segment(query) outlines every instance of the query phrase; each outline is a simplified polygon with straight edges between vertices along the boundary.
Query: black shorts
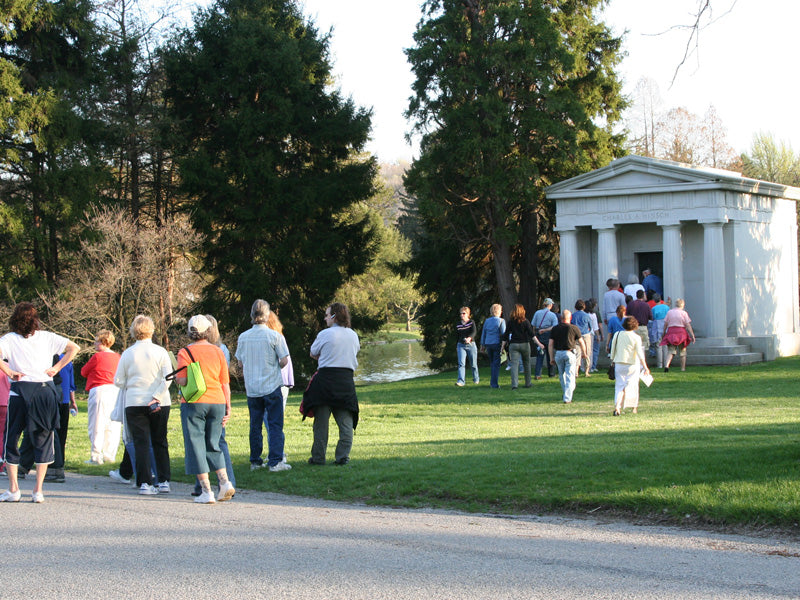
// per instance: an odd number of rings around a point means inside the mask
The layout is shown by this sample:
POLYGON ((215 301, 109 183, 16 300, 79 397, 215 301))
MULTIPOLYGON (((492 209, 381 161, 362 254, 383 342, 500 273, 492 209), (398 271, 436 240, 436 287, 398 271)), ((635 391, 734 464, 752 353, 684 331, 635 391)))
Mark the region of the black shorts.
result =
POLYGON ((19 439, 23 431, 28 431, 34 451, 34 463, 39 464, 51 464, 54 460, 54 429, 58 427, 58 395, 52 382, 39 383, 24 382, 13 384, 20 395, 12 395, 9 399, 7 429, 4 457, 7 463, 18 466, 20 460, 19 449, 19 439))

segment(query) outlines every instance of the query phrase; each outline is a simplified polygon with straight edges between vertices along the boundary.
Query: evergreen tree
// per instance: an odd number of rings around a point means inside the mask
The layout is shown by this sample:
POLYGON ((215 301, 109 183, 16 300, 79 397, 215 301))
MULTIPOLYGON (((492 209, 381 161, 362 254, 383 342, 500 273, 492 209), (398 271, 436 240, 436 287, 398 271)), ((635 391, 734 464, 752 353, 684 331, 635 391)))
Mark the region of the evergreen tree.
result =
POLYGON ((102 173, 92 146, 94 123, 87 118, 85 90, 96 39, 91 17, 91 3, 84 0, 6 2, 0 10, 0 27, 3 43, 0 58, 0 88, 4 96, 0 145, 0 170, 3 176, 0 192, 2 201, 2 264, 7 296, 13 301, 16 295, 57 283, 64 267, 63 250, 78 249, 73 230, 94 195, 95 185, 102 173))
POLYGON ((353 218, 359 220, 368 215, 377 234, 377 251, 368 269, 344 284, 337 293, 337 298, 348 305, 354 326, 360 333, 374 331, 387 324, 392 318, 405 320, 409 331, 411 322, 415 318, 422 298, 414 286, 415 277, 399 274, 400 267, 410 256, 410 243, 391 221, 396 211, 394 191, 380 182, 377 193, 369 201, 360 203, 352 209, 353 218))
POLYGON ((303 19, 297 5, 289 0, 221 0, 196 16, 193 31, 184 31, 167 49, 164 60, 168 83, 166 94, 178 124, 178 138, 185 142, 178 159, 183 188, 193 200, 190 212, 196 229, 205 236, 206 308, 217 316, 224 327, 241 329, 249 325, 249 309, 255 298, 266 298, 279 313, 296 365, 306 365, 308 344, 321 325, 322 311, 342 283, 365 269, 374 253, 374 231, 367 216, 353 221, 346 208, 372 195, 376 162, 358 155, 368 139, 371 114, 330 88, 331 68, 328 57, 328 39, 303 19))
POLYGON ((416 201, 410 214, 411 229, 421 233, 414 242, 415 255, 409 267, 418 272, 423 291, 434 300, 424 308, 421 320, 428 350, 439 354, 460 305, 468 304, 476 314, 486 314, 490 304, 498 299, 508 312, 519 299, 531 312, 540 297, 557 289, 557 240, 552 232, 554 209, 544 198, 544 189, 550 184, 603 165, 621 152, 621 138, 610 133, 624 105, 614 67, 620 61, 620 43, 594 15, 602 0, 426 0, 422 19, 415 34, 415 46, 406 51, 416 78, 407 114, 422 135, 421 153, 406 177, 406 187, 416 201))

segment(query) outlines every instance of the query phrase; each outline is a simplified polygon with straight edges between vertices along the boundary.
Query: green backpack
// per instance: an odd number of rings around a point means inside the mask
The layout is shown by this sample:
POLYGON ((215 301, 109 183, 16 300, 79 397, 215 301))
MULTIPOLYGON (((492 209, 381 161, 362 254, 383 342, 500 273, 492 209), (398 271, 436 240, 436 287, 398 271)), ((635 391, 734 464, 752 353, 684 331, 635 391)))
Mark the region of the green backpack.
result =
POLYGON ((174 371, 166 376, 166 380, 173 380, 180 371, 186 369, 187 384, 180 387, 180 392, 186 402, 193 403, 198 401, 205 393, 207 388, 200 363, 196 361, 188 347, 184 348, 192 361, 188 365, 174 371))

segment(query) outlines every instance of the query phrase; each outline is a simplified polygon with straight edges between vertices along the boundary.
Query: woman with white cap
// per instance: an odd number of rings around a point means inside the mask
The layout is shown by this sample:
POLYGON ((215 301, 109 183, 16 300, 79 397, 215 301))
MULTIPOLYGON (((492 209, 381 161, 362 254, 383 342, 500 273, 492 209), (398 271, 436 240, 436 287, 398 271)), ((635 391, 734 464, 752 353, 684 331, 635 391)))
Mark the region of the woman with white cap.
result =
POLYGON ((195 402, 187 402, 185 398, 181 398, 181 414, 185 451, 185 468, 187 474, 195 474, 203 492, 193 500, 198 503, 212 504, 216 502, 230 500, 235 493, 234 485, 228 479, 225 462, 219 443, 222 431, 230 416, 231 402, 228 365, 221 348, 207 340, 214 332, 211 321, 205 315, 195 315, 188 322, 188 334, 193 343, 178 352, 178 367, 175 379, 179 386, 186 386, 188 381, 187 368, 190 363, 199 362, 206 387, 205 393, 195 402), (219 481, 219 491, 216 500, 207 475, 211 469, 215 471, 219 481))

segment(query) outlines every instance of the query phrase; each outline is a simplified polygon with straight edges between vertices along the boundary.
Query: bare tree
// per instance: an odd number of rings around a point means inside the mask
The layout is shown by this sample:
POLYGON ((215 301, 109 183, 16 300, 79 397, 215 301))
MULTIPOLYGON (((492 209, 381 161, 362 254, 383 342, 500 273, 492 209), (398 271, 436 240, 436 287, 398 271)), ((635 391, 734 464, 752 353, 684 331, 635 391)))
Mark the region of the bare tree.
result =
POLYGON ((120 210, 98 209, 86 216, 85 225, 89 233, 81 244, 81 265, 66 278, 65 283, 54 293, 41 296, 49 327, 76 340, 91 342, 99 329, 105 328, 113 331, 124 347, 128 345, 128 327, 136 314, 147 314, 155 321, 162 345, 169 347, 169 332, 178 319, 174 316, 187 314, 197 299, 195 295, 201 288, 201 282, 191 267, 191 253, 198 246, 196 235, 185 220, 171 220, 158 225, 139 227, 133 219, 120 210))
POLYGON ((652 157, 656 156, 656 141, 659 134, 660 118, 659 113, 662 102, 658 85, 652 78, 642 77, 637 83, 634 93, 632 104, 627 113, 627 126, 631 134, 629 142, 629 149, 640 156, 652 157))
POLYGON ((713 105, 709 105, 702 121, 702 129, 701 134, 703 142, 702 146, 705 154, 701 163, 715 168, 732 169, 740 170, 741 165, 739 156, 727 141, 727 130, 713 105))
POLYGON ((697 164, 700 154, 699 150, 701 145, 701 128, 698 117, 683 107, 670 109, 664 116, 663 121, 662 135, 657 144, 656 153, 657 157, 690 164, 697 164))
POLYGON ((714 5, 718 5, 719 1, 715 3, 710 0, 697 0, 696 9, 691 15, 691 19, 689 23, 672 26, 666 31, 680 30, 684 30, 688 32, 688 36, 684 49, 683 56, 676 67, 671 81, 670 86, 674 83, 680 70, 691 56, 699 52, 700 42, 700 36, 703 30, 710 26, 733 10, 737 0, 732 0, 729 6, 719 16, 715 17, 713 9, 714 5))
POLYGON ((711 104, 702 118, 683 107, 672 108, 665 112, 659 112, 657 108, 661 102, 656 84, 644 77, 637 86, 635 99, 626 114, 625 123, 631 134, 626 146, 629 151, 640 155, 717 168, 740 170, 741 166, 740 159, 727 141, 727 131, 716 109, 711 104))

